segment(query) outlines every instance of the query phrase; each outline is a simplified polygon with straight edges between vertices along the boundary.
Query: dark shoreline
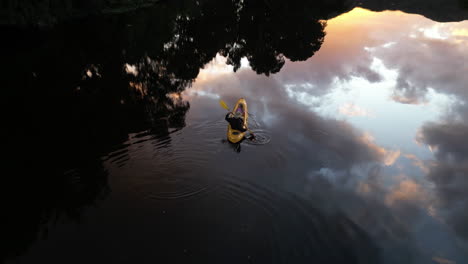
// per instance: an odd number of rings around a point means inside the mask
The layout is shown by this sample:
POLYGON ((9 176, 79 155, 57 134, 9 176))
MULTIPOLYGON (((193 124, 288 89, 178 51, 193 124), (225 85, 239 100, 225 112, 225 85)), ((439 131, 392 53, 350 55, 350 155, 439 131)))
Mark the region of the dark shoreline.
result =
MULTIPOLYGON (((127 14, 142 9, 154 7, 159 4, 164 4, 165 0, 143 0, 138 3, 110 4, 81 4, 81 7, 69 7, 68 9, 60 8, 51 4, 47 8, 34 4, 20 6, 13 4, 7 7, 3 6, 0 12, 0 29, 9 28, 26 29, 30 28, 39 29, 47 29, 57 25, 89 18, 103 16, 127 14)), ((467 0, 431 0, 427 1, 415 0, 411 1, 397 0, 392 1, 372 0, 348 0, 347 4, 349 11, 356 7, 367 9, 378 12, 389 10, 399 10, 408 13, 421 15, 436 22, 454 22, 468 20, 468 5, 467 0)), ((175 1, 167 4, 173 6, 185 6, 184 1, 175 1)), ((328 20, 345 12, 340 12, 334 13, 328 20)))

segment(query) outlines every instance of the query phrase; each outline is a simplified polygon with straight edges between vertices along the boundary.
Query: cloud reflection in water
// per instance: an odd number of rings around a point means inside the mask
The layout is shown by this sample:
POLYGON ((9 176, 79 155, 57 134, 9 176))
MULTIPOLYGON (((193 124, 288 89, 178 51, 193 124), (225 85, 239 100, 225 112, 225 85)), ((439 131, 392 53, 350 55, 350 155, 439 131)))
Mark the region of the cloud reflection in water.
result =
POLYGON ((312 58, 304 62, 286 63, 281 72, 268 78, 256 75, 247 66, 235 73, 226 70, 221 57, 203 70, 192 88, 183 95, 193 102, 192 116, 199 115, 196 101, 204 102, 203 94, 210 94, 232 103, 241 96, 248 99, 249 107, 263 127, 272 132, 274 147, 295 158, 289 157, 287 166, 295 168, 284 183, 291 192, 322 202, 324 208, 339 208, 380 242, 389 261, 403 261, 389 256, 409 257, 415 263, 447 258, 458 262, 467 258, 468 218, 466 211, 468 207, 468 144, 464 144, 468 131, 467 82, 468 62, 467 22, 439 24, 421 16, 393 12, 373 13, 360 8, 328 22, 327 37, 320 51, 312 58), (363 93, 358 101, 374 107, 371 111, 376 116, 370 116, 366 105, 357 105, 351 102, 339 105, 333 96, 339 94, 337 90, 353 90, 355 82, 375 90, 370 98, 363 93), (336 114, 320 112, 331 103, 336 106, 336 114), (362 118, 358 121, 339 118, 338 111, 350 118, 362 118), (401 125, 403 133, 387 133, 401 125), (405 137, 400 141, 392 141, 393 137, 405 137), (374 101, 385 102, 379 105, 372 105, 374 101), (412 128, 404 130, 405 124, 412 128), (376 59, 381 66, 376 68, 376 59), (375 128, 379 121, 382 126, 375 128), (435 152, 430 152, 427 145, 435 152))

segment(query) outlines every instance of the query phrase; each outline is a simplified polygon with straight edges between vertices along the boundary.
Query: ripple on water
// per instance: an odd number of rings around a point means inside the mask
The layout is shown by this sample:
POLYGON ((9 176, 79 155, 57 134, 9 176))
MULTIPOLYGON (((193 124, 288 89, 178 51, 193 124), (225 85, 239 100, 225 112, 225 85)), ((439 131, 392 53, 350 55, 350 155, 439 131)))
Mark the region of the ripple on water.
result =
MULTIPOLYGON (((264 170, 259 174, 250 172, 241 164, 228 161, 233 157, 228 151, 224 157, 215 152, 222 147, 221 139, 225 139, 226 125, 225 121, 214 121, 189 124, 185 129, 169 135, 160 136, 144 134, 129 139, 124 148, 108 155, 108 162, 115 164, 132 158, 131 166, 120 170, 122 176, 119 182, 121 186, 142 198, 155 204, 163 204, 167 202, 180 202, 187 208, 205 208, 204 212, 212 212, 201 218, 214 225, 221 225, 228 230, 238 230, 233 227, 241 225, 243 232, 233 231, 234 241, 239 241, 240 237, 250 242, 251 235, 268 237, 266 248, 275 259, 281 259, 283 263, 304 263, 300 256, 318 256, 313 258, 322 263, 330 263, 336 256, 353 257, 342 253, 336 248, 346 248, 343 241, 354 241, 358 244, 365 243, 365 237, 348 236, 344 233, 360 234, 358 229, 344 217, 330 217, 317 208, 313 202, 301 199, 286 191, 279 183, 275 185, 275 179, 268 180, 265 176, 272 170, 276 170, 274 164, 281 164, 283 152, 268 153, 275 157, 273 164, 266 166, 261 164, 259 169, 264 170), (139 170, 135 174, 135 165, 139 170), (215 218, 216 222, 209 221, 215 218)), ((268 131, 257 129, 253 131, 258 139, 254 141, 243 141, 250 145, 262 145, 270 143, 271 137, 268 131)), ((205 233, 210 234, 212 228, 207 224, 205 233)), ((198 220, 197 216, 190 215, 188 218, 198 220)))
POLYGON ((182 177, 172 176, 170 177, 163 177, 156 181, 152 183, 152 187, 150 191, 146 194, 148 199, 157 200, 181 200, 192 199, 196 197, 210 192, 215 186, 211 185, 204 181, 195 179, 191 177, 182 177))
POLYGON ((255 138, 251 140, 246 140, 245 142, 250 145, 263 145, 268 144, 271 140, 271 136, 269 132, 265 130, 261 129, 253 129, 252 131, 255 136, 255 138))
POLYGON ((197 172, 209 167, 211 149, 215 149, 215 146, 209 146, 203 141, 204 137, 211 144, 217 132, 212 129, 218 127, 215 122, 202 122, 170 134, 160 135, 143 132, 131 136, 124 146, 124 150, 120 150, 110 154, 108 160, 110 164, 119 166, 121 160, 130 161, 130 165, 120 171, 122 176, 119 181, 129 189, 145 199, 157 201, 172 200, 184 200, 195 199, 217 187, 197 172))
POLYGON ((319 209, 319 205, 299 197, 280 188, 276 188, 267 182, 255 182, 255 180, 230 174, 224 174, 217 190, 218 198, 226 200, 223 204, 228 205, 240 215, 240 221, 256 232, 262 232, 270 237, 269 244, 271 255, 283 260, 282 263, 305 263, 303 257, 312 257, 320 263, 353 263, 354 253, 358 252, 363 263, 372 263, 376 255, 359 250, 366 247, 372 248, 365 233, 343 215, 337 214, 329 214, 319 209))
MULTIPOLYGON (((120 167, 126 162, 132 161, 133 166, 139 166, 141 173, 133 174, 131 179, 127 179, 129 187, 136 190, 149 199, 156 200, 172 200, 193 198, 211 191, 219 184, 212 174, 213 160, 219 160, 218 154, 223 147, 221 142, 226 136, 227 126, 225 120, 206 121, 194 122, 187 125, 184 129, 175 131, 171 134, 160 135, 145 131, 131 135, 127 141, 123 144, 123 148, 109 154, 106 159, 111 163, 120 167), (211 171, 206 176, 199 175, 201 171, 211 171)), ((223 195, 240 198, 232 200, 239 200, 253 204, 261 202, 268 212, 274 208, 269 206, 267 202, 269 198, 263 194, 268 193, 260 187, 251 187, 252 183, 244 185, 242 181, 236 181, 237 177, 233 175, 223 184, 227 189, 223 195)), ((264 145, 271 141, 271 136, 267 131, 260 129, 254 129, 256 139, 243 141, 250 145, 264 145)))

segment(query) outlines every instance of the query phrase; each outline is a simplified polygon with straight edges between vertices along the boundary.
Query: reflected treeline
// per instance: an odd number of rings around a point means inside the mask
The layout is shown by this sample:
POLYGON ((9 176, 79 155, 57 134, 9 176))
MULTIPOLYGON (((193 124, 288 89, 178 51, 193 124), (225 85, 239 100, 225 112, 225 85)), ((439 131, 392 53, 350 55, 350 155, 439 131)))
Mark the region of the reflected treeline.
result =
POLYGON ((228 63, 234 66, 234 71, 240 67, 241 58, 247 57, 253 70, 260 74, 277 73, 285 63, 285 58, 295 61, 307 59, 320 49, 325 36, 324 28, 326 23, 321 20, 327 18, 331 15, 347 10, 344 1, 287 1, 233 1, 229 0, 215 1, 208 1, 193 2, 189 5, 184 6, 183 14, 176 17, 175 35, 168 44, 166 53, 182 72, 178 74, 188 73, 195 77, 201 67, 212 59, 218 52, 228 58, 228 63))
POLYGON ((154 4, 159 0, 21 0, 17 1, 7 0, 0 1, 0 24, 33 25, 43 27, 51 26, 58 23, 71 18, 76 18, 104 13, 120 13, 154 4))
POLYGON ((460 4, 463 8, 468 9, 468 0, 459 0, 460 4))
POLYGON ((107 174, 99 161, 87 160, 80 164, 78 168, 68 170, 63 172, 58 155, 69 155, 73 151, 51 154, 45 150, 40 154, 27 148, 38 147, 33 145, 25 145, 15 142, 24 151, 13 153, 9 152, 9 155, 22 155, 17 158, 22 160, 7 164, 6 168, 9 173, 3 176, 1 188, 2 196, 2 215, 0 231, 4 242, 0 248, 0 263, 24 254, 36 240, 47 238, 49 228, 53 228, 57 222, 72 220, 78 222, 82 220, 82 214, 87 207, 95 205, 97 200, 103 199, 109 191, 107 183, 107 174))

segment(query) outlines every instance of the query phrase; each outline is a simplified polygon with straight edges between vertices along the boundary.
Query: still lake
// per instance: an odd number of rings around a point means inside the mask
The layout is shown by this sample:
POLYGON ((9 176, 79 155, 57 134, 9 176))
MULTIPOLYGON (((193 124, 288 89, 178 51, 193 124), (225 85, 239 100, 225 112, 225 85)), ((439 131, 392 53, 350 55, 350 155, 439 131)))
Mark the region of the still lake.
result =
POLYGON ((8 29, 4 31, 9 41, 3 43, 4 103, 7 115, 4 124, 8 134, 4 139, 8 156, 2 188, 2 239, 1 258, 7 263, 415 263, 461 264, 468 262, 468 22, 437 22, 422 15, 395 11, 374 12, 360 7, 316 12, 311 16, 270 14, 255 16, 259 6, 234 7, 236 14, 213 4, 206 6, 212 17, 194 7, 184 9, 184 15, 168 12, 175 7, 158 6, 121 15, 88 18, 64 23, 45 30, 8 29), (247 100, 250 117, 249 124, 258 139, 231 145, 226 139, 226 111, 218 104, 221 99, 232 107, 241 96, 247 100))

